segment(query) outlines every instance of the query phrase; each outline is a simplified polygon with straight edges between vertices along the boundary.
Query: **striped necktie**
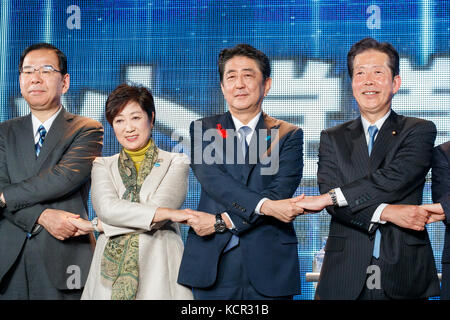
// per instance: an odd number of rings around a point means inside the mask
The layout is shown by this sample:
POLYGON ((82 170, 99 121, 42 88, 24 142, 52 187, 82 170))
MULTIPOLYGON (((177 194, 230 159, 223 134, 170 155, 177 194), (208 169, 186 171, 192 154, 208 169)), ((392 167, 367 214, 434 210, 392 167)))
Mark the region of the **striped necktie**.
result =
POLYGON ((35 145, 36 156, 39 156, 40 151, 43 145, 44 140, 47 132, 44 127, 43 125, 40 125, 38 129, 38 131, 40 136, 38 141, 35 145))

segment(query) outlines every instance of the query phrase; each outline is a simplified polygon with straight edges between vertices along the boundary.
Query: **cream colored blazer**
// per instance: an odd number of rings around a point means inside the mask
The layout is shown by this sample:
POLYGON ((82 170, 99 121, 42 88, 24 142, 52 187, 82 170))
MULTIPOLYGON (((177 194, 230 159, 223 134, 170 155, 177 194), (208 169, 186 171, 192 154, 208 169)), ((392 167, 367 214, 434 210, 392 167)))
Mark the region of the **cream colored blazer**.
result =
POLYGON ((158 160, 154 167, 143 183, 140 193, 140 204, 121 199, 125 189, 118 168, 118 154, 110 157, 98 157, 93 164, 92 175, 91 198, 94 210, 102 222, 104 230, 97 240, 93 259, 86 284, 83 292, 82 299, 110 299, 111 293, 111 288, 103 283, 100 273, 101 259, 108 237, 135 232, 139 232, 139 286, 136 299, 193 299, 191 290, 177 283, 178 272, 184 248, 178 223, 169 222, 152 223, 155 212, 158 207, 166 207, 177 209, 183 204, 186 196, 188 184, 189 162, 188 158, 185 154, 167 152, 158 148, 158 160))

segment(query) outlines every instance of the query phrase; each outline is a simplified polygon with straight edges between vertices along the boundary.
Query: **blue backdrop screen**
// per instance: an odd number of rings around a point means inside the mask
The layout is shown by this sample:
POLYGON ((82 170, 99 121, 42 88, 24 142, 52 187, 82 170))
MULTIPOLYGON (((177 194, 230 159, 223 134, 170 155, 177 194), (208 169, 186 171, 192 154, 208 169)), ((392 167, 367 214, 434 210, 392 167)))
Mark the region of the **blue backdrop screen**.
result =
MULTIPOLYGON (((29 110, 20 93, 18 78, 18 64, 21 51, 34 42, 49 42, 60 48, 68 57, 71 84, 69 91, 63 98, 63 103, 69 111, 99 120, 105 126, 104 156, 119 152, 119 146, 103 114, 106 97, 118 84, 127 81, 143 84, 153 90, 156 106, 156 126, 153 134, 158 146, 165 150, 183 152, 190 122, 201 117, 224 112, 228 109, 221 93, 216 62, 221 49, 240 43, 248 43, 265 52, 271 60, 273 86, 263 105, 264 111, 274 117, 286 120, 301 127, 305 134, 305 145, 303 178, 296 194, 318 195, 316 176, 318 144, 321 130, 357 117, 360 113, 352 96, 346 65, 346 54, 353 43, 367 36, 392 43, 401 54, 402 88, 393 100, 393 109, 400 114, 424 118, 434 122, 438 130, 436 145, 450 140, 450 1, 426 0, 373 1, 292 0, 278 1, 232 1, 178 0, 118 1, 36 0, 30 1, 2 0, 0 10, 0 121, 27 114, 29 110)), ((322 247, 322 238, 328 235, 329 214, 323 213, 299 217, 294 221, 299 242, 298 253, 303 292, 295 299, 313 299, 314 284, 304 281, 306 272, 311 272, 313 255, 322 247)), ((443 223, 428 226, 439 273, 443 241, 443 223)), ((201 187, 191 173, 189 179, 189 191, 183 207, 196 208, 201 187)), ((424 191, 424 202, 431 203, 430 173, 424 191)), ((183 229, 184 241, 187 232, 183 229)))

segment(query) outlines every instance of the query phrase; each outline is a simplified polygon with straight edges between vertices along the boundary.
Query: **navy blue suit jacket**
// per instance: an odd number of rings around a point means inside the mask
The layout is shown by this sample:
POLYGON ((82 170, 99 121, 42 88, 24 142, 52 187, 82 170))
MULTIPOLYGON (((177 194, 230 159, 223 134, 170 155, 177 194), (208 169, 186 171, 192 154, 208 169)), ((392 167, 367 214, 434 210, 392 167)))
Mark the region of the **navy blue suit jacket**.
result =
POLYGON ((201 119, 191 124, 191 166, 202 188, 198 210, 214 214, 227 212, 237 229, 202 237, 198 236, 190 227, 179 272, 178 282, 192 287, 205 288, 214 284, 217 274, 217 268, 220 257, 233 232, 240 236, 240 245, 244 254, 243 261, 252 284, 259 293, 269 296, 282 296, 300 294, 299 266, 297 251, 297 239, 292 223, 284 223, 272 217, 256 214, 254 211, 259 201, 265 197, 274 200, 289 198, 293 195, 301 180, 303 165, 303 133, 301 129, 286 122, 272 118, 263 113, 257 125, 250 144, 245 164, 236 164, 238 152, 237 138, 232 135, 220 135, 218 130, 231 129, 227 133, 233 133, 235 129, 231 114, 227 113, 201 119), (268 150, 263 136, 258 140, 259 129, 265 130, 271 141, 269 148, 272 161, 279 161, 279 170, 273 175, 263 175, 261 169, 271 167, 263 159, 268 150), (207 129, 214 129, 209 133, 216 132, 216 149, 211 152, 212 142, 206 141, 199 142, 207 129), (197 157, 211 154, 217 157, 219 164, 208 164, 203 156, 200 162, 197 157), (252 151, 257 150, 258 160, 249 162, 249 156, 256 154, 252 151), (269 129, 278 129, 278 136, 274 136, 269 129), (278 152, 280 159, 273 159, 278 152), (234 154, 230 156, 231 149, 234 154))

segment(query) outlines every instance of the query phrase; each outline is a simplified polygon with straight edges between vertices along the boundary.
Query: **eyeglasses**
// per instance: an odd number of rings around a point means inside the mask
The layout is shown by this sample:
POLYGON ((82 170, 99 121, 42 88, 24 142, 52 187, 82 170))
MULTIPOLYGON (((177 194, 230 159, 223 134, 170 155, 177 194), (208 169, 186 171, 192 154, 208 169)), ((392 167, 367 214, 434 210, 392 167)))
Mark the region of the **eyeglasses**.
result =
POLYGON ((46 78, 50 77, 52 74, 56 72, 61 73, 61 71, 56 69, 50 65, 44 65, 39 67, 31 66, 26 66, 21 68, 20 72, 23 76, 28 77, 33 76, 34 72, 38 71, 41 77, 46 78))

